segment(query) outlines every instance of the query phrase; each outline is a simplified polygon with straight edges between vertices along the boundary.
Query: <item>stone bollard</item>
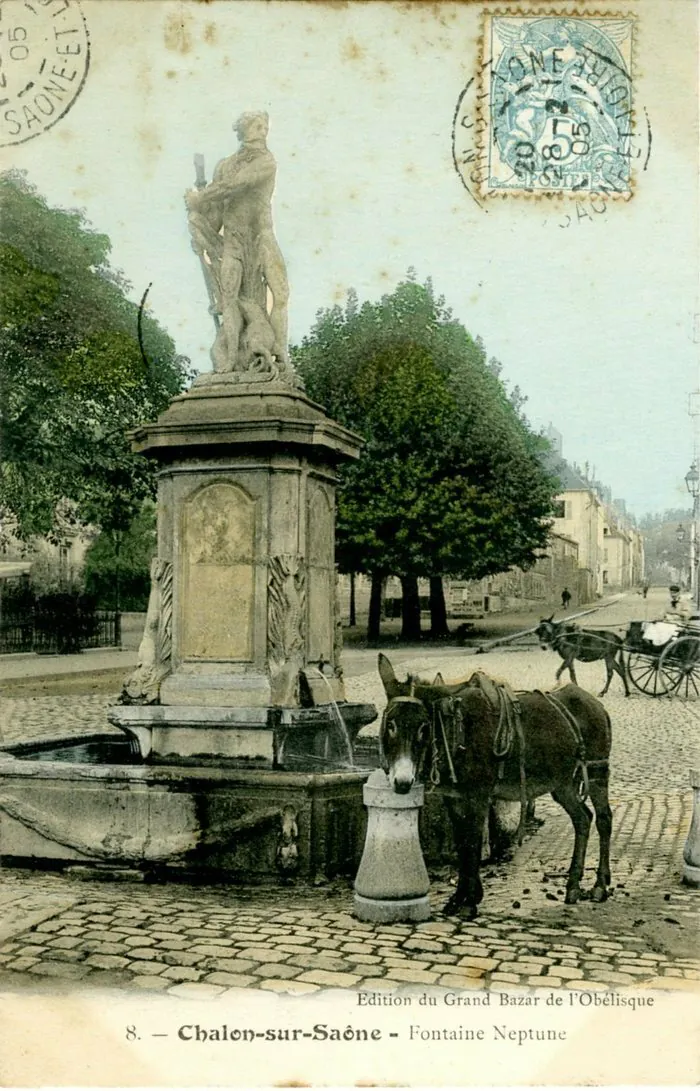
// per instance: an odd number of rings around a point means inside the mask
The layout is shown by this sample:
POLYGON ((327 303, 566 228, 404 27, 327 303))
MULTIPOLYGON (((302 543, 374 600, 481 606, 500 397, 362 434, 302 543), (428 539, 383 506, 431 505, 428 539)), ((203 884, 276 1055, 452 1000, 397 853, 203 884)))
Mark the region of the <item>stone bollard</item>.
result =
POLYGON ((690 828, 683 851, 684 866, 683 871, 683 882, 687 885, 700 888, 700 771, 692 770, 690 775, 691 785, 693 789, 693 809, 690 828))
POLYGON ((385 923, 398 921, 411 922, 425 921, 431 916, 428 893, 430 883, 423 857, 418 832, 418 813, 424 802, 424 788, 416 784, 404 795, 393 792, 386 775, 380 768, 371 773, 363 789, 363 799, 368 811, 368 822, 365 846, 355 882, 354 911, 359 920, 385 923))

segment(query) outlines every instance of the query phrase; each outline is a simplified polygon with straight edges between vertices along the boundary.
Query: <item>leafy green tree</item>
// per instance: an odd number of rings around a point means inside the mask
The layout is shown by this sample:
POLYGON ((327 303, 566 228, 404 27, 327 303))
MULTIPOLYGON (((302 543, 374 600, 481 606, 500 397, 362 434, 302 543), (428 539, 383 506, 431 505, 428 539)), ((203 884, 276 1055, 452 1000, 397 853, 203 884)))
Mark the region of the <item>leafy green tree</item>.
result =
POLYGON ((668 584, 677 581, 684 582, 690 580, 691 557, 691 529, 693 517, 692 509, 669 509, 662 513, 645 515, 640 521, 640 527, 644 536, 645 560, 646 573, 652 582, 659 584, 668 584))
POLYGON ((12 171, 0 176, 0 276, 3 288, 0 303, 0 510, 15 516, 19 534, 25 538, 52 530, 57 503, 67 497, 76 502, 79 520, 106 528, 125 528, 153 488, 153 471, 147 461, 131 454, 126 432, 129 427, 157 415, 185 385, 188 361, 177 354, 171 338, 148 313, 141 314, 141 346, 139 340, 139 307, 128 298, 129 284, 109 263, 110 239, 91 228, 82 211, 51 208, 23 173, 12 171))
POLYGON ((409 639, 421 635, 417 578, 431 577, 432 634, 443 635, 447 629, 441 577, 477 578, 516 565, 529 566, 546 544, 557 482, 543 468, 542 457, 547 442, 532 433, 521 413, 524 398, 518 389, 509 394, 499 377, 500 365, 487 361, 483 345, 454 320, 443 299, 435 296, 430 280, 423 286, 410 277, 377 303, 360 304, 351 292, 344 309, 338 306, 318 314, 315 326, 292 354, 310 395, 323 404, 330 414, 362 435, 366 443, 360 461, 343 468, 338 493, 337 545, 339 566, 346 572, 363 571, 372 575, 373 593, 370 608, 370 637, 378 635, 381 581, 389 574, 399 575, 403 589, 403 635, 409 639))
POLYGON ((156 550, 156 516, 155 505, 147 500, 142 508, 125 530, 113 529, 102 531, 89 548, 86 555, 83 575, 86 592, 94 596, 100 606, 106 609, 146 610, 150 586, 150 564, 156 550))

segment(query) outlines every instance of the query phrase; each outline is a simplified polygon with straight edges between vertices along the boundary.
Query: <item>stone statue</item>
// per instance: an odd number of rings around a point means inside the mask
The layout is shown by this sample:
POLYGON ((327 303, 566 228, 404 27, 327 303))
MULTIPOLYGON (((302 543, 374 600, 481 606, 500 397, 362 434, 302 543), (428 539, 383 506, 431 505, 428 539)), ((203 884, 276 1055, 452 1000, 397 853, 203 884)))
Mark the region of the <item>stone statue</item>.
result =
POLYGON ((142 640, 139 648, 137 668, 125 683, 118 704, 159 704, 161 682, 171 671, 172 631, 172 587, 173 579, 172 564, 155 557, 151 564, 151 586, 142 640))
POLYGON ((211 355, 215 373, 242 373, 249 379, 282 377, 290 378, 293 374, 288 362, 287 326, 288 282, 285 264, 274 234, 271 207, 276 171, 275 161, 266 144, 269 122, 266 112, 244 113, 233 126, 241 145, 236 153, 218 163, 211 183, 205 184, 201 157, 196 157, 197 183, 185 196, 192 244, 202 263, 217 331, 211 355))

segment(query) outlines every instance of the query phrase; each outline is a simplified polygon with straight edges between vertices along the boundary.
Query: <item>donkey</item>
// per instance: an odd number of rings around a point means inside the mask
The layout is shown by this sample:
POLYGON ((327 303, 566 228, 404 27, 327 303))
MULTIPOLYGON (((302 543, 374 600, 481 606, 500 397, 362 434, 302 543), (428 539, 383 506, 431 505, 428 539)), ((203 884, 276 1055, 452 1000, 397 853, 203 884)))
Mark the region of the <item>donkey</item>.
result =
POLYGON ((621 677, 625 691, 625 696, 630 696, 624 657, 624 642, 622 638, 613 633, 600 630, 581 629, 572 622, 553 622, 553 614, 550 618, 542 619, 535 632, 543 649, 550 648, 558 653, 563 661, 556 673, 554 680, 558 682, 564 669, 568 669, 572 683, 578 685, 574 669, 574 660, 589 662, 604 660, 607 673, 606 684, 598 696, 603 696, 607 693, 614 671, 621 677))
POLYGON ((605 901, 611 880, 609 857, 612 823, 608 794, 611 723, 605 707, 592 695, 574 685, 567 685, 551 695, 538 691, 515 693, 478 671, 469 680, 450 685, 432 684, 411 678, 399 683, 389 660, 380 653, 378 667, 388 701, 380 724, 380 759, 394 791, 405 794, 417 779, 440 789, 451 820, 458 861, 458 887, 445 906, 442 913, 473 920, 484 894, 479 874, 485 818, 492 800, 521 800, 521 840, 527 803, 548 792, 569 813, 575 833, 574 846, 566 887, 566 902, 572 904, 584 895, 581 886, 592 815, 584 800, 589 797, 594 807, 600 847, 596 879, 590 896, 597 902, 605 901))

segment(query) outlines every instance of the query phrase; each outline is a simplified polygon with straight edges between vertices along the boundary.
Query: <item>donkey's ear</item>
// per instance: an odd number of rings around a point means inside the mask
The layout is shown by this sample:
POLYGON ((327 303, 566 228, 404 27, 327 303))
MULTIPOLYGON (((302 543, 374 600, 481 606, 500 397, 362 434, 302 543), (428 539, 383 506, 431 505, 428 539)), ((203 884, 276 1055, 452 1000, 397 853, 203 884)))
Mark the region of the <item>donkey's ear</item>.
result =
POLYGON ((439 671, 435 677, 433 683, 434 686, 443 686, 445 683, 442 675, 439 671))
POLYGON ((383 653, 379 653, 378 658, 378 669, 387 697, 391 698, 396 695, 399 687, 393 668, 389 660, 383 653))

